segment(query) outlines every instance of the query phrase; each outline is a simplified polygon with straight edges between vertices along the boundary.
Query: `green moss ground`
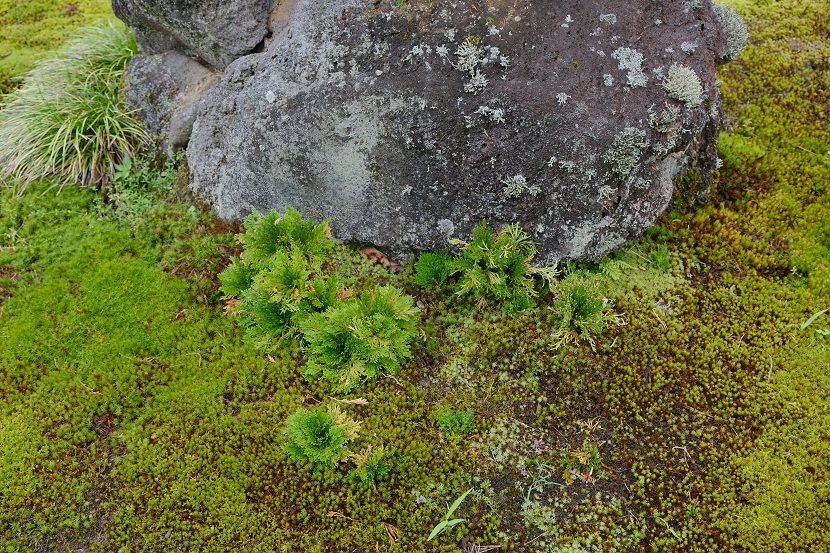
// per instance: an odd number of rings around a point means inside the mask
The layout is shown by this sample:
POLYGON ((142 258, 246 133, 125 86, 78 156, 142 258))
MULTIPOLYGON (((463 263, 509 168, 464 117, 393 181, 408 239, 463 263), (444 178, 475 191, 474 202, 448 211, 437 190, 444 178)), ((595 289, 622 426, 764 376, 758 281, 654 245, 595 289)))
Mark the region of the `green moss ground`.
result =
POLYGON ((1 0, 0 5, 0 93, 6 93, 16 86, 15 78, 32 68, 33 64, 53 50, 67 38, 78 27, 88 25, 94 21, 113 17, 110 2, 99 0, 78 0, 70 2, 62 0, 1 0))
POLYGON ((560 345, 553 333, 552 298, 542 298, 537 309, 509 315, 414 285, 410 274, 390 275, 341 246, 331 260, 359 280, 402 285, 422 307, 421 335, 411 359, 394 378, 380 378, 342 399, 366 399, 366 404, 341 404, 350 416, 364 421, 359 447, 383 445, 394 452, 390 476, 373 487, 349 482, 343 470, 312 471, 288 460, 278 439, 282 423, 296 408, 329 401, 333 393, 322 383, 308 384, 301 376, 302 354, 293 346, 269 357, 243 344, 241 331, 225 311, 215 278, 237 251, 232 228, 166 194, 126 215, 112 214, 95 192, 65 188, 61 195, 42 194, 48 183, 33 186, 20 201, 3 190, 0 206, 0 551, 457 551, 497 543, 505 550, 567 552, 830 551, 830 343, 828 314, 801 328, 812 315, 830 307, 830 101, 830 14, 822 1, 734 1, 750 25, 752 40, 740 60, 720 70, 729 128, 720 141, 724 166, 709 206, 675 208, 639 243, 582 271, 600 281, 627 324, 608 328, 593 344, 560 345), (428 544, 426 537, 454 499, 474 488, 455 515, 467 520, 428 544), (467 408, 476 413, 467 434, 443 434, 437 415, 467 408))

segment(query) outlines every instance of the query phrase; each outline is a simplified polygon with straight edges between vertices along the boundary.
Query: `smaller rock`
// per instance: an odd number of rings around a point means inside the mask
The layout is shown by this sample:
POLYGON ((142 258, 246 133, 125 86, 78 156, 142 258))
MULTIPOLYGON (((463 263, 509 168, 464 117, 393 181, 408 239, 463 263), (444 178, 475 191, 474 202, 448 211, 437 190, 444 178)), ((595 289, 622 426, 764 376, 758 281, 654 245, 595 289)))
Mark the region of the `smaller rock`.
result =
POLYGON ((269 33, 268 17, 278 0, 236 0, 231 2, 218 0, 113 0, 112 5, 115 15, 127 23, 131 29, 142 54, 157 54, 172 50, 176 50, 203 60, 215 68, 223 69, 234 60, 251 53, 262 43, 269 33))
POLYGON ((209 69, 193 59, 176 52, 172 51, 157 55, 139 55, 132 58, 125 76, 127 100, 137 108, 147 131, 157 138, 163 151, 173 151, 187 146, 196 114, 197 104, 202 95, 219 81, 221 74, 209 69))

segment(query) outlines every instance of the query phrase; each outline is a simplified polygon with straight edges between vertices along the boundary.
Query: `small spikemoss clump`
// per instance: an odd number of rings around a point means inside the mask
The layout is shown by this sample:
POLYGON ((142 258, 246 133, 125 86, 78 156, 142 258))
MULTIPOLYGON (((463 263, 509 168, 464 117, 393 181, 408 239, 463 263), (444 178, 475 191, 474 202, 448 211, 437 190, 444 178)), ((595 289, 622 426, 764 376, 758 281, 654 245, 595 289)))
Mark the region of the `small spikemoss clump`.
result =
POLYGON ((412 298, 392 285, 377 287, 372 283, 358 296, 352 288, 340 285, 342 278, 332 267, 327 255, 334 244, 327 221, 316 226, 311 219, 303 219, 299 212, 287 206, 285 214, 273 211, 266 216, 256 212, 245 219, 246 232, 238 237, 245 250, 219 277, 227 302, 226 307, 246 329, 246 337, 254 346, 275 352, 285 339, 296 339, 309 358, 303 374, 309 379, 324 377, 338 390, 347 391, 382 372, 395 372, 404 360, 411 356, 409 344, 417 334, 418 311, 412 298))
POLYGON ((421 287, 426 288, 434 284, 439 286, 443 285, 453 272, 453 257, 449 252, 443 251, 436 252, 426 252, 421 254, 415 263, 414 267, 415 271, 415 281, 421 287))
POLYGON ((339 462, 346 459, 349 453, 346 443, 357 438, 360 424, 346 416, 336 405, 327 410, 320 407, 312 411, 301 407, 287 419, 282 431, 285 452, 293 459, 307 463, 313 468, 327 467, 332 468, 339 462))
POLYGON ((470 431, 473 427, 473 423, 475 411, 472 409, 464 409, 462 410, 450 410, 439 413, 437 419, 439 427, 445 433, 450 434, 463 435, 470 431))
POLYGON ((537 251, 535 245, 517 224, 509 225, 497 233, 483 220, 474 231, 472 241, 451 240, 451 244, 462 247, 461 257, 454 257, 444 252, 424 253, 415 265, 416 273, 415 280, 422 286, 427 286, 434 282, 440 285, 451 276, 458 275, 453 287, 458 296, 474 296, 482 305, 493 299, 509 311, 520 311, 535 306, 536 291, 534 275, 550 283, 557 273, 556 268, 541 268, 529 266, 537 251))
POLYGON ((349 391, 359 385, 361 381, 371 379, 381 372, 395 373, 403 361, 412 356, 409 344, 417 334, 416 323, 419 311, 415 306, 412 297, 405 295, 395 287, 386 286, 365 292, 355 301, 339 303, 326 311, 306 316, 302 323, 302 332, 309 359, 305 369, 305 376, 310 379, 323 376, 339 391, 349 391))
POLYGON ((623 318, 610 311, 610 302, 604 295, 604 283, 601 277, 576 270, 573 266, 568 266, 565 278, 555 283, 553 288, 555 299, 553 308, 558 317, 557 328, 554 332, 558 345, 583 338, 593 345, 593 336, 601 334, 609 324, 623 324, 623 318))
POLYGON ((649 254, 649 258, 656 268, 663 271, 667 271, 671 270, 671 259, 669 255, 667 246, 664 244, 660 244, 657 248, 649 254))
POLYGON ((376 448, 372 445, 368 445, 359 453, 351 453, 348 458, 357 465, 348 472, 348 478, 354 483, 364 485, 373 485, 387 478, 391 469, 389 451, 382 446, 376 448))
POLYGON ((275 348, 285 336, 294 336, 297 332, 297 318, 305 314, 323 311, 335 303, 338 290, 337 279, 325 273, 322 268, 327 252, 333 245, 327 220, 316 226, 311 219, 303 219, 298 211, 288 207, 283 215, 273 209, 267 216, 255 211, 244 220, 246 232, 238 236, 238 241, 245 248, 241 258, 233 259, 230 266, 219 276, 222 291, 231 302, 229 307, 246 330, 246 337, 254 345, 267 349, 275 348))
POLYGON ((456 244, 462 246, 463 253, 461 257, 456 259, 455 272, 460 273, 456 292, 458 296, 473 295, 482 300, 489 298, 505 302, 510 309, 518 311, 536 305, 532 297, 536 295, 533 280, 528 274, 529 270, 528 260, 536 254, 535 245, 529 239, 528 235, 516 225, 509 225, 497 233, 484 221, 475 229, 472 242, 457 241, 456 244))
POLYGON ((570 451, 562 451, 560 457, 557 462, 562 469, 564 469, 563 478, 569 485, 578 480, 585 482, 591 482, 596 478, 596 474, 600 469, 602 465, 602 461, 597 446, 592 444, 584 444, 581 449, 570 451))

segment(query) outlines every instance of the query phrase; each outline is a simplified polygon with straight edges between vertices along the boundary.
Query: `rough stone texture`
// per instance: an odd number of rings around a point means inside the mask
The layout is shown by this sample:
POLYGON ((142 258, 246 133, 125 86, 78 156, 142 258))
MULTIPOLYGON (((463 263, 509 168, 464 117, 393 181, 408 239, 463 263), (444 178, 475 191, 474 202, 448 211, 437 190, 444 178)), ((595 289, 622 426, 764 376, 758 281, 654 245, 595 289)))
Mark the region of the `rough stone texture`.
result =
POLYGON ((239 57, 250 53, 261 44, 268 33, 267 18, 276 4, 275 0, 113 0, 112 5, 115 14, 130 26, 141 52, 147 54, 158 54, 173 50, 179 51, 187 55, 197 57, 216 68, 223 68, 239 57))
POLYGON ((483 217, 496 227, 518 221, 540 245, 539 261, 553 263, 564 258, 595 260, 649 227, 670 202, 673 178, 691 169, 709 181, 715 169, 720 103, 715 77, 715 62, 725 56, 727 44, 709 1, 538 0, 519 3, 497 0, 480 3, 410 0, 403 8, 368 0, 284 0, 272 16, 273 39, 266 52, 246 56, 228 66, 221 82, 203 97, 187 152, 195 190, 212 202, 220 217, 239 218, 254 209, 282 208, 287 204, 318 220, 330 217, 335 235, 344 240, 373 244, 390 255, 404 257, 425 249, 444 249, 451 237, 467 238, 483 217), (673 64, 693 69, 692 82, 673 83, 669 90, 688 91, 684 102, 669 95, 664 85, 673 64))
POLYGON ((206 92, 219 81, 221 74, 180 53, 171 51, 163 54, 135 56, 130 62, 125 78, 127 100, 137 108, 146 129, 151 135, 160 139, 160 146, 163 151, 175 150, 187 146, 195 118, 198 101, 206 92))

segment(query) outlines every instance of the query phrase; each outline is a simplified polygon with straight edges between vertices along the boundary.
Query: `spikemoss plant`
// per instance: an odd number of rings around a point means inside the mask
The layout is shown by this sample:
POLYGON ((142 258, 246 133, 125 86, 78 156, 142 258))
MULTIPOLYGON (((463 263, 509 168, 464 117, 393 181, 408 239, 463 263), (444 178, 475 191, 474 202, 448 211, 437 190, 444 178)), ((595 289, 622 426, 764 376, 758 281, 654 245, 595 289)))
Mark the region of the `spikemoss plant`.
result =
POLYGON ((420 255, 414 266, 415 272, 415 280, 419 286, 425 288, 434 284, 439 286, 443 285, 453 272, 453 257, 449 252, 443 251, 436 252, 425 252, 420 255))
POLYGON ((554 302, 554 310, 558 317, 557 328, 554 332, 558 345, 579 339, 587 340, 593 346, 594 336, 602 333, 609 323, 620 324, 624 322, 621 316, 614 314, 610 308, 610 301, 604 295, 604 279, 583 271, 576 270, 573 265, 568 265, 565 277, 554 284, 553 291, 556 298, 554 302))
POLYGON ((267 215, 255 212, 245 219, 246 231, 237 238, 244 248, 242 256, 234 260, 219 277, 227 302, 226 307, 246 329, 246 337, 254 346, 275 352, 286 338, 297 338, 308 358, 304 372, 308 380, 323 376, 340 391, 347 391, 382 372, 395 372, 403 361, 411 356, 409 344, 417 333, 415 326, 419 311, 414 305, 413 299, 394 286, 377 287, 371 281, 365 284, 366 289, 358 296, 353 289, 340 286, 341 278, 327 259, 327 254, 334 244, 327 221, 317 225, 288 206, 284 214, 273 211, 267 215))
POLYGON ((351 469, 348 474, 348 478, 354 483, 364 485, 373 485, 387 478, 391 469, 390 462, 391 455, 387 449, 382 446, 378 447, 368 445, 359 453, 351 453, 348 458, 356 464, 355 468, 351 469))
POLYGON ((96 25, 83 30, 51 59, 44 60, 25 76, 24 84, 9 95, 0 111, 0 164, 3 176, 16 180, 19 194, 34 180, 54 177, 59 184, 106 185, 111 181, 116 166, 127 156, 134 156, 149 139, 121 94, 121 81, 127 63, 136 52, 136 46, 125 25, 112 23, 96 25))
POLYGON ((266 349, 274 349, 284 336, 293 336, 297 331, 295 316, 322 311, 334 304, 337 298, 338 288, 336 277, 323 272, 322 267, 326 253, 333 245, 327 220, 316 226, 311 219, 303 219, 300 213, 287 206, 284 214, 273 210, 266 216, 256 211, 244 219, 245 232, 237 237, 244 250, 242 257, 233 259, 229 267, 219 276, 222 291, 229 300, 228 310, 235 314, 246 329, 246 337, 253 344, 266 349))
POLYGON ((403 361, 411 356, 410 343, 417 334, 416 323, 419 311, 415 306, 412 297, 405 295, 396 287, 387 286, 365 292, 355 301, 341 303, 323 312, 307 316, 301 323, 305 350, 310 357, 304 372, 309 380, 322 375, 340 391, 348 391, 354 388, 363 380, 371 379, 381 372, 395 373, 403 361))
POLYGON ((469 243, 456 240, 455 244, 462 246, 462 256, 456 260, 456 272, 460 273, 456 292, 458 296, 473 295, 482 300, 489 298, 505 302, 511 310, 521 310, 536 305, 532 297, 536 295, 533 279, 528 276, 529 268, 528 262, 536 253, 535 245, 517 224, 509 225, 497 233, 484 220, 473 232, 473 240, 469 243))
POLYGON ((453 287, 457 296, 471 296, 477 298, 481 306, 490 300, 495 300, 504 308, 510 311, 519 311, 535 306, 536 285, 535 276, 550 284, 558 273, 554 267, 543 268, 530 266, 530 262, 537 252, 535 244, 517 224, 508 225, 497 233, 484 219, 476 228, 471 242, 454 239, 449 243, 461 247, 462 253, 461 257, 453 257, 443 252, 423 254, 416 264, 416 281, 424 287, 434 281, 441 285, 449 276, 458 275, 453 287))
POLYGON ((461 410, 452 410, 444 411, 438 414, 437 419, 439 427, 443 432, 450 434, 465 434, 471 430, 473 426, 473 421, 475 413, 473 409, 465 409, 461 410))
POLYGON ((336 404, 328 409, 319 407, 314 410, 300 408, 287 419, 283 428, 284 449, 291 458, 308 463, 312 468, 333 467, 339 462, 347 458, 349 452, 346 444, 357 437, 360 424, 343 413, 336 404))

